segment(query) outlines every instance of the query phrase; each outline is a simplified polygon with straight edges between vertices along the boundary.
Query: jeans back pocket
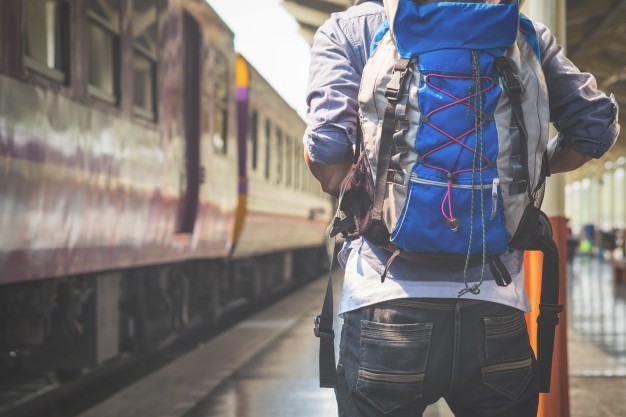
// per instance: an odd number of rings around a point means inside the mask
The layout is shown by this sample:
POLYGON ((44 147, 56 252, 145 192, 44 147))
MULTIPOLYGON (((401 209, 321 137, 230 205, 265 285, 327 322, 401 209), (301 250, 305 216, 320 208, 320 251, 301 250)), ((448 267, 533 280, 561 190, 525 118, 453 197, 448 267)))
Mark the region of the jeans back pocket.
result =
POLYGON ((481 369, 483 383, 513 401, 517 399, 524 390, 533 375, 534 363, 534 358, 527 331, 526 323, 523 312, 517 312, 511 315, 498 317, 484 317, 485 335, 486 362, 481 369))
POLYGON ((396 324, 379 323, 361 320, 361 350, 356 391, 383 413, 388 413, 408 403, 421 398, 432 330, 432 323, 396 324))

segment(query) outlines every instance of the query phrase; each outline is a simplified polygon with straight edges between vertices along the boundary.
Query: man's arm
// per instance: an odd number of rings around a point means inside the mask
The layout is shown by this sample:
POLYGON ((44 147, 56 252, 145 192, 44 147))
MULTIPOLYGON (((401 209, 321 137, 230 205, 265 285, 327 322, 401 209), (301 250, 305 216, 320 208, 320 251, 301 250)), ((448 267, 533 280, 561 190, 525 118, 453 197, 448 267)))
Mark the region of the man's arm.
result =
POLYGON ((318 181, 325 192, 337 197, 344 179, 351 167, 358 120, 358 95, 362 70, 367 58, 371 36, 385 19, 384 10, 380 2, 368 2, 345 13, 335 14, 320 27, 315 36, 311 51, 311 59, 307 97, 307 128, 303 138, 305 160, 311 172, 318 181))
POLYGON ((351 166, 352 144, 358 116, 356 99, 358 92, 359 75, 353 66, 354 57, 349 55, 350 49, 346 38, 336 36, 344 34, 334 26, 332 21, 328 21, 316 34, 313 46, 307 100, 308 109, 307 120, 307 129, 304 136, 304 159, 310 171, 320 184, 323 191, 338 198, 342 183, 351 166), (334 31, 331 36, 326 31, 334 31))
POLYGON ((541 62, 547 85, 550 103, 550 120, 559 132, 558 136, 548 143, 548 152, 550 156, 550 172, 555 173, 571 171, 576 169, 593 158, 601 158, 616 141, 619 131, 617 103, 613 97, 609 97, 597 88, 596 80, 591 74, 582 72, 567 58, 548 28, 535 22, 541 48, 541 62))

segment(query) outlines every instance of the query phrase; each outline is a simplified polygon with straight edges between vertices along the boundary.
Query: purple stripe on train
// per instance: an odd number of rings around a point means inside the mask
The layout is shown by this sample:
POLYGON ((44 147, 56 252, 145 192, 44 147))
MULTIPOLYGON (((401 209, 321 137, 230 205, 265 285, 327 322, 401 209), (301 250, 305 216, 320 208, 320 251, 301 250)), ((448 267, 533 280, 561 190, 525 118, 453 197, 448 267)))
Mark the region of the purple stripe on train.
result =
POLYGON ((248 185, 247 178, 239 178, 238 187, 239 196, 240 195, 247 195, 248 191, 248 185))
POLYGON ((249 93, 249 87, 245 86, 247 87, 237 87, 236 90, 236 100, 239 101, 247 101, 248 99, 249 93))

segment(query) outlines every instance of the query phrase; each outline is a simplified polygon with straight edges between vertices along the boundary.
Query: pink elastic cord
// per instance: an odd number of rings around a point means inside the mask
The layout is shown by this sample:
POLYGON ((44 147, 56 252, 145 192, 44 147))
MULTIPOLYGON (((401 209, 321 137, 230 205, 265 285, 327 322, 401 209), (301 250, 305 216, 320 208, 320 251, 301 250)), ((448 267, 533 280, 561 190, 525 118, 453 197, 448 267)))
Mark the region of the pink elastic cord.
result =
POLYGON ((448 180, 448 189, 446 194, 443 199, 441 208, 443 217, 447 219, 450 223, 454 218, 452 208, 451 196, 452 184, 452 180, 448 180), (447 199, 448 203, 449 217, 445 212, 445 203, 447 199))
MULTIPOLYGON (((474 132, 485 123, 485 113, 470 103, 470 100, 480 94, 484 94, 496 86, 492 77, 486 76, 481 76, 481 79, 487 79, 491 81, 491 85, 477 93, 471 94, 464 98, 459 98, 445 91, 429 82, 429 77, 434 77, 448 79, 465 79, 473 80, 473 77, 436 74, 425 75, 425 83, 431 88, 441 93, 455 101, 430 111, 427 115, 429 117, 436 113, 458 104, 463 104, 475 112, 478 110, 481 114, 481 123, 456 138, 430 122, 425 122, 431 127, 449 139, 449 141, 425 153, 422 157, 426 157, 450 145, 455 143, 472 152, 477 156, 483 159, 488 163, 489 159, 485 156, 469 146, 461 142, 462 139, 474 132)), ((452 185, 452 179, 449 179, 447 192, 442 201, 441 209, 443 217, 450 222, 454 220, 451 197, 452 185), (446 201, 447 201, 449 216, 445 212, 446 201)), ((472 168, 450 172, 440 167, 434 166, 424 163, 424 166, 446 173, 452 176, 464 172, 474 172, 487 169, 487 165, 477 170, 472 168)))

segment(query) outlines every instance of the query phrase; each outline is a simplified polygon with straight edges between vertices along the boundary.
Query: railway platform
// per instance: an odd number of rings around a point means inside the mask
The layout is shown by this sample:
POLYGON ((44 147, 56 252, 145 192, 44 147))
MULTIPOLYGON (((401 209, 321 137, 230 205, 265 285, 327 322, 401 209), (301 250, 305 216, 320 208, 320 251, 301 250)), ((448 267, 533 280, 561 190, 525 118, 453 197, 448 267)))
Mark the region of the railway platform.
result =
MULTIPOLYGON (((318 388, 317 371, 318 344, 312 333, 312 318, 319 309, 325 287, 326 279, 322 277, 162 368, 82 413, 80 417, 128 416, 175 417, 336 417, 336 407, 332 390, 318 388)), ((613 283, 610 264, 600 258, 579 256, 569 265, 568 340, 571 417, 614 417, 626 415, 626 403, 622 400, 626 389, 626 285, 613 283)), ((441 401, 430 406, 425 413, 425 417, 448 417, 452 415, 445 403, 441 401)), ((335 277, 337 300, 341 271, 336 271, 335 277)), ((336 318, 335 328, 340 328, 340 319, 336 318)))

